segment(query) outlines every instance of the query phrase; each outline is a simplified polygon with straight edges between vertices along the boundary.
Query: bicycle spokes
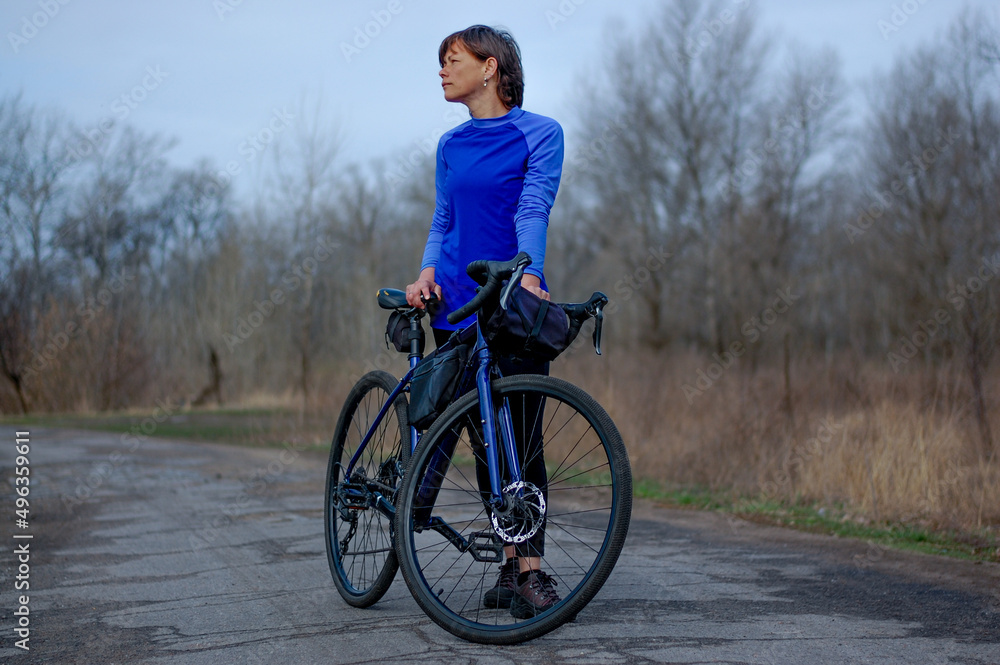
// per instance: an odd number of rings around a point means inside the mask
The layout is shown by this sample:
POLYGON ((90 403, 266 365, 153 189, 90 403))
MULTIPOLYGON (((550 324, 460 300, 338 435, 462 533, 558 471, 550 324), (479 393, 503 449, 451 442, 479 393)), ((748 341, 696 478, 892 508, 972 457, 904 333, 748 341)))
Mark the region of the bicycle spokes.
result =
POLYGON ((409 445, 403 446, 403 435, 408 432, 405 417, 405 398, 397 398, 390 406, 386 403, 396 387, 395 379, 385 372, 373 372, 365 375, 351 391, 340 416, 331 447, 327 476, 325 527, 328 560, 335 584, 344 599, 351 605, 365 607, 374 603, 386 592, 398 567, 393 545, 394 531, 394 503, 408 459, 409 445), (349 477, 346 472, 353 461, 353 466, 349 477))
POLYGON ((483 443, 477 433, 479 405, 475 394, 462 399, 446 412, 418 448, 400 493, 396 525, 401 565, 415 598, 435 621, 465 639, 499 643, 521 641, 551 629, 577 612, 597 592, 613 565, 626 535, 631 494, 630 475, 621 439, 607 415, 582 391, 551 377, 517 376, 495 381, 493 391, 509 405, 517 466, 515 470, 502 455, 496 472, 504 482, 499 503, 493 500, 483 443), (539 579, 549 600, 541 606, 522 598, 513 613, 509 603, 498 602, 496 570, 504 549, 512 549, 517 557, 540 560, 539 579), (431 477, 438 489, 433 504, 420 503, 419 487, 431 477), (433 446, 446 438, 453 441, 448 466, 434 460, 441 452, 433 446), (557 602, 551 602, 550 586, 564 596, 557 602))

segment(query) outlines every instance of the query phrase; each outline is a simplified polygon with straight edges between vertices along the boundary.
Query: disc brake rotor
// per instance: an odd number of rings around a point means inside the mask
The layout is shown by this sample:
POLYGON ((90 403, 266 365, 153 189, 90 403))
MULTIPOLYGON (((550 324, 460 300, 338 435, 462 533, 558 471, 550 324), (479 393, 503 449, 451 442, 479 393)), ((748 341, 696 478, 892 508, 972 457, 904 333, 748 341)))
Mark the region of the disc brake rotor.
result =
POLYGON ((503 494, 507 507, 504 511, 494 510, 491 519, 495 531, 506 543, 522 543, 535 535, 542 526, 546 512, 546 502, 540 489, 528 482, 520 481, 504 487, 503 494))

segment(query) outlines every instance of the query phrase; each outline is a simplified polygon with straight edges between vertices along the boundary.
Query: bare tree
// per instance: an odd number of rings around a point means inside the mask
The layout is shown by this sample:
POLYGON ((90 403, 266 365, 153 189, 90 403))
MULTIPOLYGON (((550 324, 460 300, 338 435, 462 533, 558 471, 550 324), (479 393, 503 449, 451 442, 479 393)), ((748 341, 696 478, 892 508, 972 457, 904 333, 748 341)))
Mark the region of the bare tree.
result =
MULTIPOLYGON (((150 266, 163 220, 158 206, 168 185, 165 155, 172 142, 156 136, 144 135, 130 126, 111 129, 79 163, 80 172, 68 213, 61 220, 53 245, 65 254, 73 267, 78 291, 84 302, 91 302, 111 284, 122 283, 138 286, 142 275, 150 266)), ((115 408, 128 404, 139 388, 147 386, 150 356, 144 341, 148 328, 143 326, 142 301, 122 288, 118 296, 91 309, 95 312, 91 325, 92 385, 97 390, 93 398, 100 409, 115 408)))
POLYGON ((21 250, 30 257, 31 268, 37 280, 42 280, 47 251, 51 251, 50 237, 54 226, 53 220, 58 216, 63 182, 70 164, 65 158, 65 143, 68 137, 69 124, 56 113, 40 111, 23 105, 19 96, 0 101, 0 127, 3 177, 0 192, 0 213, 6 233, 11 238, 10 250, 21 250))
MULTIPOLYGON (((843 103, 845 88, 836 58, 830 53, 811 53, 800 46, 789 50, 791 65, 770 77, 774 82, 771 92, 761 94, 755 122, 747 128, 748 146, 741 163, 734 164, 726 188, 735 190, 724 213, 730 232, 724 234, 729 259, 724 275, 726 310, 731 317, 724 329, 728 339, 747 339, 745 326, 748 321, 759 333, 763 327, 753 323, 779 292, 798 299, 815 292, 825 278, 814 270, 826 250, 817 241, 828 196, 834 195, 829 186, 837 170, 836 150, 843 135, 843 103)), ((790 364, 790 338, 803 314, 797 307, 765 331, 774 348, 780 340, 786 369, 790 364)), ((754 366, 761 351, 769 345, 752 343, 749 347, 754 366)), ((791 412, 791 388, 786 379, 786 405, 791 412)), ((800 338, 796 346, 800 348, 808 341, 800 338)))
POLYGON ((30 314, 30 278, 24 266, 13 270, 9 270, 0 284, 0 370, 12 386, 21 412, 27 414, 30 407, 25 388, 25 368, 31 355, 30 332, 29 322, 25 320, 30 314))
POLYGON ((229 184, 218 182, 209 163, 203 162, 195 168, 175 172, 161 201, 155 206, 160 219, 156 226, 161 232, 156 253, 157 266, 149 276, 150 300, 155 303, 152 329, 161 332, 156 347, 164 356, 164 364, 173 367, 190 367, 194 373, 202 366, 191 366, 190 359, 203 359, 208 368, 208 382, 192 400, 192 404, 223 403, 223 374, 218 333, 227 324, 225 312, 219 309, 219 299, 212 291, 220 286, 212 283, 213 263, 230 264, 224 256, 224 237, 231 232, 234 216, 229 184))
POLYGON ((0 370, 13 386, 21 409, 27 413, 28 405, 24 382, 25 367, 34 351, 31 332, 37 328, 39 309, 51 293, 55 278, 52 257, 54 251, 52 239, 65 203, 64 182, 71 164, 64 158, 64 149, 71 127, 59 114, 25 106, 18 95, 0 100, 0 237, 4 238, 0 246, 0 309, 4 310, 0 324, 0 370))
MULTIPOLYGON (((296 352, 299 368, 299 385, 304 407, 310 403, 310 381, 315 355, 324 341, 319 320, 322 316, 315 295, 318 263, 315 258, 317 248, 325 242, 324 234, 329 226, 326 204, 335 197, 339 174, 341 140, 326 119, 321 100, 310 109, 302 102, 292 134, 274 145, 272 176, 266 190, 272 221, 291 231, 291 253, 287 258, 291 266, 299 268, 298 283, 293 293, 294 301, 290 333, 296 352)), ((328 249, 321 256, 328 255, 328 249)))
POLYGON ((60 224, 56 245, 73 257, 79 270, 88 272, 98 284, 105 282, 115 267, 137 269, 148 262, 159 231, 156 226, 160 219, 154 204, 167 184, 162 175, 167 172, 165 154, 173 143, 156 136, 145 136, 127 125, 97 146, 91 154, 84 158, 85 180, 76 188, 77 196, 72 206, 73 212, 60 224))
POLYGON ((725 170, 724 146, 743 145, 737 138, 741 125, 726 125, 737 111, 730 103, 755 78, 760 57, 750 40, 752 21, 740 20, 698 43, 699 26, 721 11, 722 3, 703 5, 682 0, 668 3, 638 39, 616 42, 608 65, 597 80, 582 90, 585 98, 605 100, 602 104, 582 104, 583 142, 599 148, 568 164, 573 178, 591 191, 581 197, 581 205, 593 207, 590 235, 617 249, 624 279, 616 285, 616 295, 624 302, 637 295, 645 314, 642 318, 645 341, 659 347, 671 339, 670 308, 675 316, 689 308, 705 312, 709 320, 696 333, 714 345, 719 343, 717 274, 704 270, 718 250, 719 203, 715 182, 725 170), (671 258, 645 267, 650 247, 662 248, 671 258))
POLYGON ((876 80, 873 95, 874 117, 868 132, 867 158, 871 168, 869 219, 848 231, 862 241, 861 232, 871 233, 874 240, 866 245, 873 277, 881 282, 886 295, 878 310, 886 320, 890 363, 897 370, 919 352, 926 362, 960 353, 965 357, 982 445, 989 450, 992 446, 982 380, 998 338, 997 284, 979 273, 990 268, 1000 249, 1000 225, 997 220, 997 184, 1000 180, 1000 101, 988 64, 976 45, 985 23, 982 16, 969 13, 956 22, 947 40, 919 50, 909 59, 899 62, 889 76, 876 80))
POLYGON ((822 161, 838 136, 844 87, 835 58, 798 52, 788 72, 771 72, 767 67, 768 48, 758 30, 753 10, 743 5, 672 0, 637 39, 618 41, 601 76, 584 88, 584 97, 602 104, 581 104, 582 141, 591 148, 568 162, 572 193, 569 198, 593 220, 588 234, 617 249, 622 268, 615 293, 624 301, 636 296, 645 314, 637 327, 649 331, 644 340, 658 347, 677 339, 693 342, 721 353, 740 335, 741 328, 775 289, 786 286, 816 225, 810 226, 810 207, 817 205, 824 177, 822 161))

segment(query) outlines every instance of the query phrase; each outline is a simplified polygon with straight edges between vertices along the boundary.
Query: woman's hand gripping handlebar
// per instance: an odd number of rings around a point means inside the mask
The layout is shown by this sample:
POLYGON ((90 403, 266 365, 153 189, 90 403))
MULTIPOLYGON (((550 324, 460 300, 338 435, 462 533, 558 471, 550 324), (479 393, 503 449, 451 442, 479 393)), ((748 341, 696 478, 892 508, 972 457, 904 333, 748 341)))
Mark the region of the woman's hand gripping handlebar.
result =
POLYGON ((449 314, 447 318, 449 323, 456 324, 476 312, 500 292, 500 306, 505 308, 513 289, 518 287, 525 268, 531 264, 532 260, 527 253, 521 252, 512 259, 505 261, 492 261, 482 260, 474 261, 467 266, 467 273, 480 287, 475 297, 463 306, 449 314), (504 280, 509 280, 505 288, 503 284, 504 280))
MULTIPOLYGON (((493 261, 481 260, 470 263, 467 267, 467 274, 480 286, 476 296, 465 305, 448 315, 448 322, 454 324, 460 322, 480 309, 499 293, 499 304, 505 310, 513 289, 518 287, 525 268, 531 265, 532 260, 526 253, 522 252, 512 259, 505 261, 493 261)), ((584 303, 562 303, 558 304, 566 313, 569 320, 570 330, 570 339, 574 339, 578 334, 584 322, 590 318, 595 318, 593 341, 597 355, 602 355, 603 310, 609 300, 603 292, 596 292, 584 303)))

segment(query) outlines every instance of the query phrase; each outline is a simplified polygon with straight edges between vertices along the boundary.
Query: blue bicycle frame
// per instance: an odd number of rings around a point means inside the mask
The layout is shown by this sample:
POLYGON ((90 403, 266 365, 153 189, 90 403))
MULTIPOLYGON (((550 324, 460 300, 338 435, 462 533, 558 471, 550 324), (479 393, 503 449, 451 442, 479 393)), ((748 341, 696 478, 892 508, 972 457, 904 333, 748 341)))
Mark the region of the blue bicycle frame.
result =
MULTIPOLYGON (((498 508, 503 506, 501 480, 499 471, 497 422, 494 418, 493 396, 489 386, 491 371, 495 371, 492 353, 488 347, 478 324, 475 323, 460 332, 440 348, 444 350, 450 349, 456 338, 460 340, 468 336, 469 329, 476 326, 476 343, 472 351, 476 359, 475 382, 479 397, 480 414, 483 428, 483 438, 489 474, 492 506, 498 508)), ((391 393, 355 452, 345 471, 344 478, 350 478, 357 463, 372 437, 400 394, 406 391, 421 357, 411 353, 409 359, 410 368, 391 393)), ((515 443, 513 425, 509 404, 505 401, 499 411, 500 440, 503 445, 511 476, 510 483, 518 483, 522 480, 515 443)), ((411 455, 419 442, 422 433, 411 425, 410 430, 411 455)))

